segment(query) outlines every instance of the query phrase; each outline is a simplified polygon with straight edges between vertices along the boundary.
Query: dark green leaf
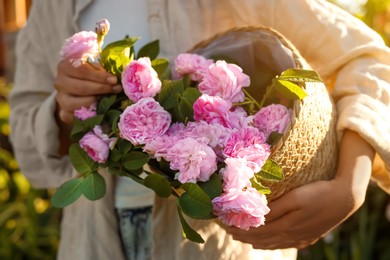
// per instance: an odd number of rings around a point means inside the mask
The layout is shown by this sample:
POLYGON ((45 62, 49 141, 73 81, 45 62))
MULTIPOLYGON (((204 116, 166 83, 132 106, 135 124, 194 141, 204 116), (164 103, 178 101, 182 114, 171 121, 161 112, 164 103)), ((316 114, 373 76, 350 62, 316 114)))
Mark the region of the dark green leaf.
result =
POLYGON ((141 168, 148 162, 149 158, 149 156, 143 152, 133 151, 127 154, 124 159, 125 160, 123 166, 128 170, 136 170, 141 168))
POLYGON ((70 146, 69 151, 69 156, 72 163, 74 167, 77 171, 78 172, 83 175, 90 173, 97 167, 97 163, 91 159, 85 151, 80 147, 78 143, 74 143, 70 146))
POLYGON ((117 149, 114 148, 114 150, 113 148, 109 154, 109 160, 114 162, 118 162, 122 157, 122 153, 117 149))
POLYGON ((96 125, 100 125, 102 122, 104 118, 104 115, 98 115, 87 119, 83 121, 82 122, 86 128, 90 129, 91 131, 96 125))
POLYGON ((166 71, 169 66, 169 61, 166 59, 160 58, 152 61, 152 63, 151 63, 153 68, 157 73, 160 78, 166 73, 166 71))
POLYGON ((106 114, 108 124, 111 125, 112 129, 112 131, 115 131, 117 128, 117 126, 121 113, 119 110, 109 110, 106 114))
POLYGON ((182 94, 184 91, 183 83, 182 80, 174 80, 176 81, 172 81, 164 82, 160 93, 158 97, 158 102, 167 110, 173 109, 177 104, 177 96, 178 94, 182 94))
POLYGON ((302 82, 300 83, 307 82, 322 82, 322 80, 318 74, 317 72, 311 70, 295 69, 287 69, 286 71, 282 72, 282 73, 279 78, 280 79, 286 80, 292 82, 302 82))
POLYGON ((86 133, 90 131, 82 122, 82 121, 76 118, 74 118, 74 121, 73 126, 71 132, 71 138, 73 141, 77 141, 83 137, 86 133))
POLYGON ((189 226, 184 217, 181 209, 178 205, 177 208, 177 209, 182 228, 183 237, 188 239, 191 241, 198 243, 203 243, 205 242, 199 233, 198 233, 193 229, 189 226))
POLYGON ((197 184, 191 183, 187 183, 182 185, 182 187, 186 192, 183 193, 179 199, 179 204, 184 213, 188 216, 195 219, 209 219, 215 217, 212 213, 213 207, 211 201, 209 197, 197 184))
POLYGON ((259 173, 256 173, 256 175, 260 178, 264 180, 271 181, 280 181, 284 179, 284 177, 282 169, 277 163, 270 159, 267 159, 266 163, 264 165, 259 173))
POLYGON ((117 98, 117 96, 115 95, 111 95, 107 96, 104 96, 99 102, 97 108, 97 112, 98 114, 102 114, 106 113, 115 102, 117 98))
POLYGON ((211 200, 221 195, 222 191, 222 180, 220 175, 216 173, 214 173, 207 182, 198 182, 199 187, 208 195, 211 200))
POLYGON ((156 194, 160 197, 168 197, 171 195, 172 191, 170 183, 165 177, 158 174, 149 174, 144 180, 144 185, 149 188, 155 191, 156 194))
POLYGON ((80 188, 82 181, 81 179, 77 178, 76 179, 72 179, 66 182, 59 187, 51 199, 52 205, 55 207, 61 208, 65 207, 69 205, 78 199, 82 194, 82 192, 80 188))
POLYGON ((94 201, 92 200, 97 200, 101 198, 105 195, 106 189, 106 184, 104 179, 100 174, 96 173, 93 173, 88 175, 82 180, 81 187, 80 187, 84 196, 88 199, 94 201))
POLYGON ((160 50, 159 47, 159 40, 155 40, 155 41, 150 42, 142 47, 139 51, 137 57, 137 59, 141 57, 148 57, 152 60, 156 59, 158 55, 160 50))
POLYGON ((296 100, 302 100, 305 96, 306 98, 307 94, 302 87, 292 82, 286 80, 274 79, 273 82, 274 85, 276 90, 278 91, 287 98, 289 99, 296 100))
POLYGON ((118 147, 121 154, 126 155, 133 147, 133 146, 130 141, 129 141, 125 139, 120 139, 118 142, 118 147))
POLYGON ((179 108, 180 118, 181 118, 183 122, 188 121, 192 121, 193 119, 194 112, 193 111, 193 105, 196 100, 201 96, 201 94, 197 88, 186 88, 184 92, 180 99, 179 104, 179 108))

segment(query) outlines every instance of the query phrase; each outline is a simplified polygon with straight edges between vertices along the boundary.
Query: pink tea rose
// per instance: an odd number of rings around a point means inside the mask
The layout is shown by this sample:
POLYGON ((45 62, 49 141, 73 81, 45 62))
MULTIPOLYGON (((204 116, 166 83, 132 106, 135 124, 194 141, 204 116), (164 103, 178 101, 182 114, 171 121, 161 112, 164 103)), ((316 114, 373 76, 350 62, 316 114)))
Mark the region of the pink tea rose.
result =
POLYGON ((227 138, 230 134, 232 130, 223 126, 219 124, 209 124, 204 121, 198 121, 194 122, 188 122, 186 127, 184 131, 184 137, 190 137, 195 139, 199 142, 203 143, 211 147, 216 154, 218 158, 218 160, 223 161, 223 147, 225 142, 227 138))
POLYGON ((166 160, 169 149, 178 141, 181 139, 179 136, 172 136, 167 134, 163 134, 165 135, 155 137, 155 138, 144 145, 143 151, 147 153, 153 158, 158 160, 164 159, 166 160))
POLYGON ((228 128, 229 124, 229 111, 232 106, 232 103, 217 96, 210 96, 206 94, 202 94, 194 103, 193 106, 194 116, 194 120, 198 121, 203 120, 211 124, 219 124, 228 128))
POLYGON ((78 119, 82 121, 92 117, 96 116, 96 103, 95 103, 91 105, 91 106, 87 108, 83 106, 80 109, 74 110, 74 116, 78 119))
POLYGON ((121 115, 118 125, 120 133, 120 137, 130 141, 134 145, 140 145, 145 144, 157 137, 163 135, 169 128, 171 121, 171 115, 156 101, 152 98, 143 98, 136 103, 126 108, 121 115))
POLYGON ((199 81, 202 79, 205 72, 212 63, 213 65, 213 60, 207 59, 201 55, 195 54, 186 53, 182 53, 177 56, 175 60, 174 72, 176 72, 180 78, 186 75, 190 75, 190 79, 194 81, 199 81))
POLYGON ((227 139, 225 145, 224 151, 224 155, 228 158, 243 158, 247 160, 248 166, 252 168, 255 172, 259 172, 265 163, 269 156, 271 152, 269 144, 265 143, 265 138, 264 134, 260 132, 257 128, 251 127, 245 127, 238 130, 233 130, 229 137, 227 139))
POLYGON ((230 226, 235 226, 241 229, 247 230, 252 227, 258 227, 265 224, 265 215, 269 213, 270 210, 267 205, 267 201, 265 195, 260 193, 255 189, 251 187, 248 187, 244 189, 231 189, 228 193, 224 193, 219 197, 217 197, 212 200, 213 206, 213 212, 223 224, 230 226))
POLYGON ((121 77, 123 86, 124 92, 128 98, 134 102, 146 97, 153 97, 160 92, 162 83, 161 82, 156 71, 152 68, 150 58, 146 57, 143 57, 136 60, 131 61, 124 69, 121 77))
POLYGON ((243 87, 248 87, 250 84, 250 80, 249 76, 243 73, 241 68, 234 64, 227 63, 221 60, 211 65, 210 65, 198 87, 200 92, 212 96, 218 96, 223 99, 228 100, 232 102, 240 102, 244 101, 244 94, 242 90, 243 87))
POLYGON ((204 144, 199 142, 192 138, 186 138, 178 141, 169 149, 166 158, 170 163, 170 168, 173 170, 179 170, 175 177, 177 179, 182 183, 190 182, 195 183, 199 181, 208 181, 210 177, 217 169, 217 161, 216 156, 214 152, 211 148, 204 144))
POLYGON ((227 158, 225 161, 226 167, 221 169, 220 173, 223 181, 223 188, 226 193, 231 189, 235 189, 239 190, 249 186, 250 188, 251 184, 250 179, 254 176, 254 172, 251 168, 247 166, 247 162, 246 159, 240 158, 227 158))
POLYGON ((254 115, 253 125, 266 135, 266 139, 272 132, 276 132, 282 134, 291 121, 291 117, 292 111, 286 107, 282 105, 278 104, 271 104, 271 105, 264 107, 254 115))
POLYGON ((93 60, 98 56, 99 52, 99 48, 97 40, 97 33, 90 31, 82 31, 75 34, 66 40, 64 44, 61 49, 60 54, 62 59, 66 59, 71 62, 72 66, 77 67, 84 63, 90 58, 93 60))
POLYGON ((81 148, 85 151, 91 159, 97 162, 101 163, 105 163, 109 155, 109 150, 111 145, 114 140, 113 138, 109 138, 108 135, 104 134, 100 126, 95 126, 92 132, 89 132, 80 139, 79 144, 81 148))

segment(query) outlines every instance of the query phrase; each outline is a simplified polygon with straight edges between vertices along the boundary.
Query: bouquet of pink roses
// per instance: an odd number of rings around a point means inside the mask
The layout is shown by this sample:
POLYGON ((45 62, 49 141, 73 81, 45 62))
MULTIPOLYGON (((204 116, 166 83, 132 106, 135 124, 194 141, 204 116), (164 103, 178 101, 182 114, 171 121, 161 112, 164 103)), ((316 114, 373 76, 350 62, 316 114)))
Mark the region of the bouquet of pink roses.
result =
POLYGON ((74 111, 75 120, 71 136, 73 141, 69 153, 72 163, 81 176, 64 183, 52 197, 53 205, 64 208, 82 195, 91 200, 96 200, 105 195, 105 182, 99 170, 105 167, 110 174, 129 177, 141 184, 154 190, 157 195, 162 197, 177 196, 179 216, 182 222, 183 234, 190 240, 200 243, 204 240, 187 224, 183 214, 195 219, 208 219, 217 218, 226 225, 247 229, 265 224, 265 216, 270 210, 267 206, 267 195, 272 191, 261 183, 265 181, 278 181, 283 179, 282 168, 270 157, 273 144, 283 135, 290 124, 292 109, 274 101, 276 96, 288 100, 302 99, 307 95, 299 83, 307 81, 321 81, 316 73, 308 70, 289 69, 274 78, 261 100, 256 100, 245 90, 251 87, 251 79, 239 66, 224 59, 213 60, 194 53, 183 53, 177 56, 172 66, 164 58, 157 58, 159 50, 158 41, 151 42, 135 53, 133 47, 138 38, 127 38, 109 44, 101 50, 104 35, 110 30, 108 20, 102 20, 97 25, 96 32, 80 32, 67 39, 61 52, 63 59, 69 59, 75 67, 84 62, 97 63, 120 79, 123 86, 123 94, 103 96, 96 104, 74 111))

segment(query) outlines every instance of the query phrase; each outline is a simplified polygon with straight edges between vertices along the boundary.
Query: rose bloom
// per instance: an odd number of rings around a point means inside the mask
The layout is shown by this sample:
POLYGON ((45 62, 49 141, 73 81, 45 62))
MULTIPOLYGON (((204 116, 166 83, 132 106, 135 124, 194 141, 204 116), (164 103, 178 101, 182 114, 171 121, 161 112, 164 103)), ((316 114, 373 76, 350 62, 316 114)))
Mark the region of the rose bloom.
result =
POLYGON ((178 77, 182 77, 186 75, 190 75, 190 79, 194 81, 199 81, 202 79, 205 72, 212 63, 213 65, 213 60, 207 59, 201 55, 188 53, 182 53, 177 56, 175 60, 175 65, 174 67, 175 71, 178 75, 178 77))
POLYGON ((266 135, 266 139, 272 132, 283 133, 286 128, 291 120, 291 110, 283 105, 277 104, 271 104, 271 105, 264 107, 254 115, 253 125, 266 135))
POLYGON ((217 169, 217 160, 216 156, 214 152, 211 148, 204 144, 199 142, 192 138, 186 138, 178 141, 169 149, 166 158, 170 163, 170 168, 173 170, 179 170, 175 177, 177 179, 182 183, 190 182, 195 183, 198 181, 208 181, 210 177, 217 169))
POLYGON ((203 120, 211 124, 219 124, 228 128, 229 124, 229 111, 232 106, 231 102, 223 99, 217 96, 210 96, 206 94, 202 94, 193 104, 194 118, 197 121, 203 120))
POLYGON ((139 145, 144 144, 154 139, 155 137, 163 135, 169 128, 171 121, 171 115, 156 101, 152 98, 143 98, 136 103, 126 108, 121 115, 118 125, 121 137, 130 141, 134 145, 139 145))
POLYGON ((69 60, 74 67, 79 67, 81 64, 86 62, 89 58, 94 59, 99 55, 99 50, 96 33, 91 31, 82 31, 75 34, 66 40, 60 52, 61 58, 69 60))
POLYGON ((124 92, 128 98, 134 102, 146 97, 153 97, 160 92, 162 83, 161 82, 156 71, 152 68, 150 58, 146 57, 143 57, 136 60, 131 61, 124 69, 121 77, 123 86, 124 92))
POLYGON ((213 208, 213 213, 220 219, 223 224, 230 226, 235 226, 241 229, 247 230, 251 227, 258 227, 265 224, 265 215, 269 213, 270 210, 267 205, 267 201, 265 195, 260 193, 255 189, 251 187, 248 187, 244 189, 232 189, 218 197, 217 197, 212 200, 213 208))
POLYGON ((223 146, 227 138, 230 134, 232 130, 223 126, 219 124, 209 124, 204 121, 197 121, 195 122, 188 122, 183 135, 186 137, 190 137, 195 139, 199 142, 201 142, 211 147, 216 154, 218 158, 218 160, 223 161, 223 146))
POLYGON ((241 87, 246 87, 250 85, 250 80, 249 76, 243 73, 241 68, 234 64, 227 63, 221 59, 214 64, 210 65, 198 87, 200 92, 212 96, 218 96, 223 99, 228 100, 232 102, 240 102, 244 101, 244 94, 241 87))
POLYGON ((96 116, 96 102, 89 107, 88 108, 84 107, 84 106, 79 109, 75 110, 74 111, 74 116, 78 119, 82 121, 92 117, 96 116))
POLYGON ((162 158, 166 160, 168 151, 175 143, 181 139, 179 136, 173 136, 165 134, 164 135, 155 137, 155 138, 144 145, 143 151, 149 154, 153 158, 158 160, 158 161, 162 159, 162 158))
POLYGON ((85 151, 91 159, 97 162, 101 163, 105 163, 109 155, 109 151, 111 144, 115 139, 110 138, 105 134, 103 132, 100 126, 95 126, 92 132, 89 132, 80 139, 79 144, 81 148, 85 151))
POLYGON ((227 139, 225 143, 225 147, 223 152, 226 157, 237 158, 244 158, 248 161, 248 166, 252 168, 255 172, 259 172, 265 163, 268 158, 270 154, 270 145, 265 142, 265 138, 264 134, 260 132, 257 128, 251 127, 245 127, 239 130, 233 130, 229 137, 227 139))
POLYGON ((220 173, 222 177, 223 183, 223 188, 226 193, 231 189, 235 189, 239 190, 245 187, 251 186, 250 179, 254 176, 254 172, 251 168, 247 166, 247 162, 246 159, 240 158, 227 158, 225 161, 226 167, 221 169, 220 173))

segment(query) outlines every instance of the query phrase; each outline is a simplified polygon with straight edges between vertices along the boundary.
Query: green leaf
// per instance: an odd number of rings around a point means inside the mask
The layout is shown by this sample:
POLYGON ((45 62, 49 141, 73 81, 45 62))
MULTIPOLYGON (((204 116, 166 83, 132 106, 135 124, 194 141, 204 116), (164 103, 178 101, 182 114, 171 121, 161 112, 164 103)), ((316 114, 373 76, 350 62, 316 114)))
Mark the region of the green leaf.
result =
POLYGON ((214 199, 216 197, 220 196, 222 192, 222 179, 220 175, 216 173, 214 173, 207 182, 199 182, 197 183, 202 190, 209 196, 210 200, 214 199))
POLYGON ((130 170, 136 170, 142 168, 149 160, 149 156, 146 154, 142 152, 134 151, 130 152, 129 152, 124 159, 125 160, 123 165, 125 169, 130 170))
POLYGON ((286 80, 274 79, 273 79, 272 83, 277 91, 278 91, 287 98, 289 99, 296 100, 302 100, 305 96, 306 98, 307 94, 302 87, 292 82, 286 80))
POLYGON ((183 213, 181 209, 178 204, 177 210, 182 227, 182 229, 183 237, 188 239, 191 241, 198 243, 203 243, 205 242, 199 233, 198 233, 193 229, 192 229, 186 221, 183 215, 183 213))
POLYGON ((156 194, 160 197, 169 197, 172 193, 172 191, 170 183, 165 177, 158 174, 149 174, 144 180, 144 185, 149 188, 155 191, 156 194))
POLYGON ((72 163, 77 172, 78 172, 83 175, 90 173, 97 167, 97 163, 91 159, 85 151, 80 147, 78 143, 74 143, 70 146, 69 151, 69 156, 72 163))
POLYGON ((295 82, 302 82, 300 83, 307 82, 321 82, 323 81, 318 74, 318 73, 312 70, 294 69, 287 69, 286 71, 282 72, 282 73, 279 77, 279 79, 288 80, 286 81, 295 82))
POLYGON ((141 57, 149 57, 151 61, 152 60, 156 59, 158 55, 160 50, 159 47, 159 40, 155 40, 155 41, 150 42, 143 46, 139 51, 137 57, 137 59, 141 57))
POLYGON ((107 112, 110 108, 116 101, 117 100, 117 96, 115 95, 110 95, 108 96, 104 96, 99 102, 97 108, 97 113, 99 114, 103 114, 107 112))
POLYGON ((184 92, 180 99, 179 104, 179 108, 180 118, 181 118, 183 122, 188 121, 188 120, 192 122, 194 113, 193 110, 193 105, 196 100, 201 96, 201 94, 197 88, 186 88, 184 92))
POLYGON ((100 125, 102 122, 104 118, 104 115, 96 115, 96 116, 89 118, 81 122, 87 128, 91 130, 97 125, 100 125))
POLYGON ((182 185, 182 187, 186 192, 183 193, 179 199, 179 204, 184 213, 188 216, 195 219, 210 219, 216 217, 212 213, 213 207, 211 201, 209 197, 197 184, 191 183, 187 183, 182 185))
POLYGON ((89 129, 84 125, 82 121, 76 118, 74 118, 73 126, 71 132, 70 136, 71 136, 72 141, 77 141, 83 137, 90 129, 89 129))
POLYGON ((153 68, 157 73, 160 78, 164 75, 166 71, 169 66, 169 62, 168 60, 163 58, 159 58, 159 59, 152 60, 152 62, 151 64, 153 68))
POLYGON ((176 81, 172 81, 164 82, 163 86, 160 93, 158 97, 158 102, 163 106, 165 110, 169 110, 172 109, 177 106, 177 98, 178 94, 182 94, 184 91, 183 81, 181 80, 174 80, 176 81))
POLYGON ((284 179, 284 175, 281 167, 275 162, 271 159, 269 157, 259 173, 256 173, 257 176, 262 179, 268 181, 280 181, 284 179))
POLYGON ((122 153, 117 149, 116 150, 115 148, 111 150, 109 154, 109 160, 115 162, 119 162, 122 157, 122 153))
POLYGON ((271 190, 267 187, 262 185, 261 182, 261 178, 255 174, 253 178, 250 179, 253 188, 254 188, 258 191, 263 194, 270 194, 271 192, 271 190))
POLYGON ((65 207, 69 205, 78 199, 82 194, 81 188, 80 188, 82 181, 81 179, 77 178, 76 179, 72 179, 66 182, 59 187, 51 199, 51 202, 54 207, 61 208, 65 207))
POLYGON ((120 139, 118 142, 118 147, 121 154, 126 155, 133 147, 132 143, 129 141, 125 139, 120 139))
POLYGON ((93 173, 88 175, 83 179, 80 187, 83 194, 86 198, 93 201, 93 200, 97 200, 101 198, 105 195, 106 189, 106 184, 104 179, 100 174, 96 173, 93 173))
POLYGON ((133 51, 133 46, 135 42, 140 38, 134 37, 132 38, 126 38, 122 40, 116 41, 109 44, 102 50, 100 57, 102 66, 106 69, 105 70, 119 77, 120 77, 123 70, 126 65, 132 60, 134 55, 133 51))
POLYGON ((117 126, 121 113, 119 110, 109 110, 106 114, 108 124, 111 125, 112 129, 112 131, 115 131, 117 128, 117 126))

